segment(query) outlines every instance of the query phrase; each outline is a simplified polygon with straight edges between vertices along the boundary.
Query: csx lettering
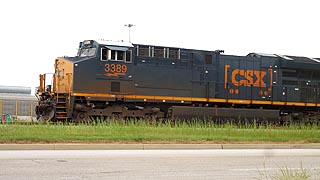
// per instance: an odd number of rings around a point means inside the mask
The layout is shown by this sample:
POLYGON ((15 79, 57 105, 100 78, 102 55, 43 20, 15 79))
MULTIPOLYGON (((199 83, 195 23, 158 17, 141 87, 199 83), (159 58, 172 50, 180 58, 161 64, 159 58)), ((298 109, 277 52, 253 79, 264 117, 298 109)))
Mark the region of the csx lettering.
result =
POLYGON ((267 72, 265 71, 244 70, 236 69, 232 71, 231 78, 232 84, 235 86, 244 86, 251 87, 249 86, 260 87, 266 87, 266 84, 263 79, 266 76, 267 72))
POLYGON ((105 64, 105 72, 110 73, 126 73, 127 71, 127 67, 126 65, 116 64, 105 64))

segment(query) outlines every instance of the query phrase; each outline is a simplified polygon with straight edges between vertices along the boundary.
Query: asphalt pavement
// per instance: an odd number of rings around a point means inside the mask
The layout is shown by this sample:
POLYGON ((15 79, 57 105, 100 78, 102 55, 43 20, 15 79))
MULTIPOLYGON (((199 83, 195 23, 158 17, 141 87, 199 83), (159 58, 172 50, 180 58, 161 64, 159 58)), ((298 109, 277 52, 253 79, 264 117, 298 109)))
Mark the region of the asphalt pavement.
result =
POLYGON ((5 179, 16 180, 27 179, 38 180, 42 179, 67 180, 91 180, 106 179, 135 180, 148 179, 171 180, 181 179, 185 180, 204 179, 226 179, 224 180, 244 179, 248 180, 255 179, 264 179, 265 175, 270 176, 274 176, 280 173, 281 168, 286 168, 291 171, 299 170, 302 166, 311 176, 311 180, 320 177, 320 149, 243 149, 239 150, 231 149, 213 149, 211 150, 30 150, 0 151, 0 179, 5 179))

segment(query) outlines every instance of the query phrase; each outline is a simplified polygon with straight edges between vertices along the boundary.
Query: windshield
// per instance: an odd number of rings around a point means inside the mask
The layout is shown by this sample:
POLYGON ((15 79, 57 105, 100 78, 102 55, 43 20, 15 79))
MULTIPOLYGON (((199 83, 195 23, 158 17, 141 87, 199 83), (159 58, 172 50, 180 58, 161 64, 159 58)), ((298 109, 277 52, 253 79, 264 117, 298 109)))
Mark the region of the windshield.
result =
POLYGON ((96 50, 96 48, 83 48, 79 50, 78 56, 83 57, 91 56, 95 56, 96 50))

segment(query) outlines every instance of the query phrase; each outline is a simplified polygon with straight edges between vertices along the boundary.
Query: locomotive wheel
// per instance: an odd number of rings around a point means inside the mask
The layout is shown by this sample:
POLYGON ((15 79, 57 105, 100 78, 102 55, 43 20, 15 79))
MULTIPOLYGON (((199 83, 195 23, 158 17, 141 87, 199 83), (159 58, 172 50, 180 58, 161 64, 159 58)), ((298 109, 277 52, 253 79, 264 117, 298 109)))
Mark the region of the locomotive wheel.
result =
POLYGON ((122 120, 123 116, 122 118, 122 114, 118 113, 114 113, 113 115, 112 113, 112 119, 117 120, 117 121, 122 120))
POLYGON ((91 120, 89 115, 85 112, 78 112, 77 116, 75 121, 77 122, 81 122, 79 123, 84 122, 90 122, 91 120))

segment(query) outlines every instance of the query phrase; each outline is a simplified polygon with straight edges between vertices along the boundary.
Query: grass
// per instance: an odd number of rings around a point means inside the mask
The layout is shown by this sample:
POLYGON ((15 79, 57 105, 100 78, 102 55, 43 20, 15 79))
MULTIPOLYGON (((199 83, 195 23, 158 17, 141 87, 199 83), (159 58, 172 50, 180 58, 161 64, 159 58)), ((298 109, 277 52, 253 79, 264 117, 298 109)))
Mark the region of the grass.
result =
MULTIPOLYGON (((260 178, 257 178, 257 180, 308 180, 312 177, 311 176, 310 170, 307 169, 302 166, 302 164, 301 162, 300 168, 291 169, 286 166, 280 167, 278 172, 275 173, 277 174, 270 175, 272 174, 268 174, 265 168, 265 163, 264 166, 264 170, 260 171, 260 178)), ((319 177, 318 179, 320 179, 319 177)))
POLYGON ((87 143, 94 142, 98 143, 111 142, 118 142, 133 143, 146 142, 189 143, 253 143, 257 142, 276 143, 320 143, 320 131, 316 125, 291 126, 279 127, 274 127, 270 125, 259 126, 255 125, 235 125, 229 124, 219 125, 212 123, 192 121, 193 122, 168 122, 162 123, 156 122, 134 121, 117 121, 113 120, 108 122, 84 124, 70 124, 29 123, 18 123, 0 124, 0 143, 33 143, 42 142, 53 143, 58 142, 62 143, 73 142, 78 142, 87 143))

